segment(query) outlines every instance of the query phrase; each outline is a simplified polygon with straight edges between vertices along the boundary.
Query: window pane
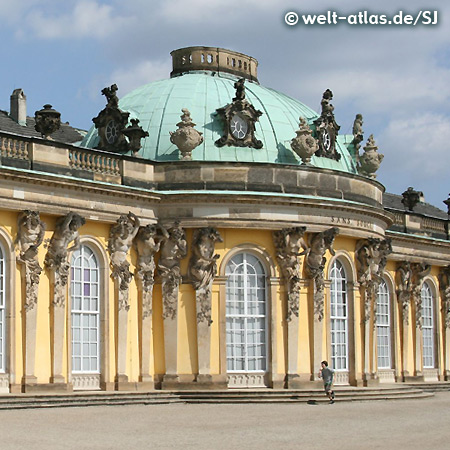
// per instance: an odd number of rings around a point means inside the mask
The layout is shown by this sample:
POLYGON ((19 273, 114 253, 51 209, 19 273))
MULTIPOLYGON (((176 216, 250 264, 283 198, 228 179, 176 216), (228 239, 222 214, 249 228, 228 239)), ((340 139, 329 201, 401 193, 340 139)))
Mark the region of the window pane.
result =
POLYGON ((93 252, 87 247, 83 245, 74 252, 72 257, 71 280, 72 330, 72 368, 74 372, 83 373, 98 373, 100 368, 99 359, 100 335, 98 318, 100 301, 99 300, 99 288, 98 283, 99 277, 97 261, 93 252))
POLYGON ((226 285, 226 291, 227 363, 227 370, 231 372, 239 372, 266 371, 266 365, 266 296, 266 279, 263 266, 255 255, 243 252, 235 255, 228 263, 226 269, 227 280, 226 285))
POLYGON ((335 260, 330 271, 330 312, 331 346, 332 356, 331 354, 332 366, 335 370, 348 370, 348 346, 347 323, 348 319, 347 304, 347 282, 344 268, 338 260, 335 260))

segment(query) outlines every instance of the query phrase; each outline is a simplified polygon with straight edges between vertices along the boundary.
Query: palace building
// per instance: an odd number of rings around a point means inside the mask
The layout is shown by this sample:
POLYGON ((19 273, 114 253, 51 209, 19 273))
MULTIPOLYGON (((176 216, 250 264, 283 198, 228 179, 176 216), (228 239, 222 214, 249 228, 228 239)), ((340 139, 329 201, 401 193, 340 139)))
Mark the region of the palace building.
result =
POLYGON ((447 213, 424 202, 423 193, 408 187, 401 196, 387 193, 375 174, 383 160, 373 136, 364 136, 362 114, 356 114, 352 135, 342 135, 334 117, 333 92, 325 89, 319 113, 285 94, 258 84, 257 60, 241 53, 213 47, 191 47, 172 51, 173 69, 168 79, 149 83, 120 98, 116 84, 102 90, 107 102, 88 133, 61 122, 60 113, 48 105, 28 118, 25 93, 19 88, 12 93, 10 112, 0 111, 0 390, 4 393, 85 390, 221 389, 258 387, 299 389, 317 386, 320 363, 325 358, 336 371, 336 384, 358 386, 418 381, 446 381, 450 376, 450 245, 447 213))

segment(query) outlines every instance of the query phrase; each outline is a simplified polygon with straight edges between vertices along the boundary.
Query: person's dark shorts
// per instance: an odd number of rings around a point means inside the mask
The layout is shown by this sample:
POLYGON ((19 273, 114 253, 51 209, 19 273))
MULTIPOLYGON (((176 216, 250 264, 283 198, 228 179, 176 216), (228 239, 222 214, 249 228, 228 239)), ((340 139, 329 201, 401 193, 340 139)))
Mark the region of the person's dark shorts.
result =
POLYGON ((328 382, 330 383, 324 383, 324 388, 326 393, 328 394, 331 390, 332 382, 328 382))

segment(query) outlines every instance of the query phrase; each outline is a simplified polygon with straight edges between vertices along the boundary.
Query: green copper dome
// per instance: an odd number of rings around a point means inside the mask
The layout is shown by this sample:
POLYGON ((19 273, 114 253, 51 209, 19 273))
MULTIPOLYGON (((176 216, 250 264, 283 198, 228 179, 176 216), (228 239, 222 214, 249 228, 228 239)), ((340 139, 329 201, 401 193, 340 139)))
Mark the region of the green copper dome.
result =
MULTIPOLYGON (((253 81, 245 80, 245 97, 255 108, 263 113, 256 124, 255 137, 263 143, 262 148, 226 146, 218 147, 215 143, 223 134, 224 123, 219 120, 216 110, 231 103, 236 94, 234 84, 240 77, 229 73, 197 70, 175 76, 169 79, 153 82, 136 89, 120 99, 119 106, 122 110, 130 112, 130 118, 138 118, 143 129, 149 133, 148 137, 142 140, 142 148, 138 154, 146 159, 158 161, 180 160, 180 153, 176 146, 170 142, 170 133, 178 130, 176 125, 180 120, 183 107, 189 110, 196 129, 203 133, 204 141, 192 151, 192 160, 201 161, 224 161, 289 164, 300 165, 302 160, 291 149, 290 142, 296 135, 299 125, 299 117, 305 117, 310 125, 319 116, 316 112, 291 97, 269 88, 264 87, 253 81)), ((317 167, 356 173, 355 165, 344 143, 345 136, 339 136, 336 148, 342 157, 337 161, 323 157, 313 156, 311 163, 317 167)), ((93 127, 86 136, 81 145, 90 148, 96 147, 98 140, 97 130, 93 127)))

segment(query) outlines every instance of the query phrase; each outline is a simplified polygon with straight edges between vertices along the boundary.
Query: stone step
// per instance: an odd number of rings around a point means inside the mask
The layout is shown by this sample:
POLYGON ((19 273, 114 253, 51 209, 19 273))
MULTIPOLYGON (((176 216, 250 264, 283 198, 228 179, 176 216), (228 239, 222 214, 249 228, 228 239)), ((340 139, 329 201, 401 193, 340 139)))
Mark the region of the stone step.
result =
POLYGON ((408 383, 408 386, 418 388, 425 391, 429 391, 433 392, 438 391, 446 391, 450 390, 450 382, 444 382, 428 383, 424 383, 420 382, 422 383, 408 383))
MULTIPOLYGON (((243 404, 241 403, 249 404, 272 403, 310 403, 312 402, 320 404, 328 404, 329 400, 326 398, 321 399, 241 399, 209 399, 211 400, 203 399, 191 399, 185 400, 185 403, 190 404, 243 404)), ((361 396, 356 398, 354 397, 350 397, 344 398, 336 397, 336 403, 345 402, 379 401, 399 400, 418 399, 429 398, 433 396, 431 393, 420 393, 422 394, 409 395, 405 395, 401 397, 395 396, 389 396, 367 397, 361 396)))
MULTIPOLYGON (((125 392, 92 392, 68 394, 28 394, 6 395, 0 396, 0 409, 19 409, 65 407, 80 407, 104 405, 153 405, 175 403, 218 403, 281 403, 310 402, 323 404, 329 402, 322 390, 316 389, 312 390, 248 390, 208 391, 193 391, 171 392, 163 391, 147 393, 125 392)), ((424 392, 417 387, 405 386, 391 388, 336 388, 336 398, 338 402, 361 401, 428 398, 434 395, 431 391, 424 392)))

